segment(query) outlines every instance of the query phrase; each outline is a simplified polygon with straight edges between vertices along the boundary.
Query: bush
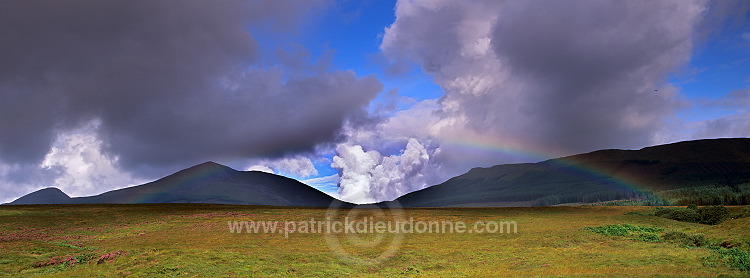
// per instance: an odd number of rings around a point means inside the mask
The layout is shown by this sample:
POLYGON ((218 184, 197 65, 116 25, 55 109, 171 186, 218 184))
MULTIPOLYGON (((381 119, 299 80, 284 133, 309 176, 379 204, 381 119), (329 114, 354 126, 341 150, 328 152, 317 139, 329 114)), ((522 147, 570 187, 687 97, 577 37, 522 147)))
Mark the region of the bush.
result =
POLYGON ((729 217, 729 210, 725 207, 721 205, 716 206, 709 206, 698 208, 697 212, 700 216, 700 223, 712 225, 718 224, 722 222, 729 217))
POLYGON ((654 207, 654 211, 653 215, 659 217, 661 217, 665 214, 671 211, 671 208, 656 207, 655 209, 654 207))
POLYGON ((631 225, 625 224, 617 225, 616 223, 615 225, 611 225, 594 227, 587 227, 586 229, 590 230, 594 232, 609 236, 624 236, 629 234, 630 233, 630 229, 629 229, 631 225))
POLYGON ((693 210, 697 210, 698 208, 696 204, 691 204, 687 206, 687 208, 693 210))
POLYGON ((661 237, 655 234, 664 230, 661 228, 654 227, 636 226, 628 224, 614 224, 612 225, 601 226, 595 227, 586 227, 585 229, 598 233, 609 236, 618 236, 637 235, 639 240, 651 242, 656 242, 661 241, 661 237))
POLYGON ((661 242, 662 240, 662 236, 661 238, 658 234, 650 233, 646 233, 638 235, 637 239, 641 241, 648 242, 661 242))
POLYGON ((694 246, 699 247, 707 245, 707 241, 703 235, 692 235, 686 234, 682 232, 676 231, 668 232, 664 234, 662 238, 666 241, 689 246, 694 246))
POLYGON ((750 271, 750 253, 741 250, 735 249, 719 249, 715 251, 720 255, 722 259, 726 260, 727 264, 732 267, 737 268, 743 271, 750 271))
POLYGON ((696 211, 691 209, 685 208, 657 208, 654 214, 656 216, 679 221, 688 222, 699 223, 701 220, 701 215, 696 211))
POLYGON ((659 207, 655 208, 654 215, 660 217, 679 221, 715 225, 722 222, 729 217, 729 210, 725 207, 720 205, 716 206, 708 206, 695 209, 694 210, 692 205, 686 208, 665 208, 659 207))

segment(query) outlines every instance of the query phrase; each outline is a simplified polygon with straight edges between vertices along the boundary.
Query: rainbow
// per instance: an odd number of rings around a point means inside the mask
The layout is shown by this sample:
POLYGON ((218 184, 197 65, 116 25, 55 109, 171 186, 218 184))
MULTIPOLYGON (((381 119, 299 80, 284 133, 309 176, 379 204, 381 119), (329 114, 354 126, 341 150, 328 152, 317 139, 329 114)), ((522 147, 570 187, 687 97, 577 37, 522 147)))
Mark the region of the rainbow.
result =
POLYGON ((502 153, 522 162, 548 162, 569 174, 591 180, 601 181, 600 184, 618 192, 628 192, 637 193, 642 196, 646 196, 657 199, 666 200, 664 197, 648 189, 637 182, 627 177, 619 176, 579 163, 572 159, 566 158, 569 154, 561 150, 545 146, 532 145, 531 143, 508 138, 479 136, 473 135, 466 136, 465 134, 460 137, 453 137, 443 138, 442 143, 453 147, 464 148, 468 150, 502 153))

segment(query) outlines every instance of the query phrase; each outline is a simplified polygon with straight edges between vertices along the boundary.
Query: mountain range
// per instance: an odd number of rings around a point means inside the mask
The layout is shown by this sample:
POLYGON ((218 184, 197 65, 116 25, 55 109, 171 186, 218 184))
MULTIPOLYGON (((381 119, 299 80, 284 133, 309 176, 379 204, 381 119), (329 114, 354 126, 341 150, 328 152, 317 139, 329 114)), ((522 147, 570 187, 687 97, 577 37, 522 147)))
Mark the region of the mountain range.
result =
MULTIPOLYGON (((726 204, 750 204, 750 138, 728 138, 688 141, 633 150, 602 150, 534 163, 508 164, 484 168, 475 168, 464 174, 450 179, 443 183, 409 193, 396 199, 403 207, 492 206, 537 206, 578 203, 593 203, 617 200, 632 200, 649 201, 643 204, 721 203, 726 204)), ((57 188, 46 188, 21 197, 9 204, 167 203, 204 203, 291 206, 328 206, 336 199, 296 180, 258 171, 238 171, 213 162, 207 162, 186 169, 150 183, 111 191, 95 196, 71 198, 57 188)))
POLYGON ((256 171, 238 171, 223 165, 212 162, 207 162, 183 170, 155 181, 136 186, 115 190, 92 196, 71 198, 57 188, 45 188, 26 195, 10 203, 14 205, 19 204, 87 204, 131 203, 204 203, 283 206, 301 206, 328 207, 335 199, 328 195, 296 180, 268 173, 256 171))

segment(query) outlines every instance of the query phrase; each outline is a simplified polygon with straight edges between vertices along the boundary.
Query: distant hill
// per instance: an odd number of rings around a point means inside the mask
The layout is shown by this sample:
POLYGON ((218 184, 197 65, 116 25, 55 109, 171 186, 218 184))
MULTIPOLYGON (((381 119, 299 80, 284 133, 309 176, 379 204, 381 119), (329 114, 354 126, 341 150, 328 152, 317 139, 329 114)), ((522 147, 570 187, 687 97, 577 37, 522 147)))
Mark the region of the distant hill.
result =
POLYGON ((535 163, 499 165, 488 168, 477 168, 440 184, 401 196, 397 200, 405 207, 476 206, 534 206, 567 203, 590 203, 623 199, 642 200, 647 204, 685 204, 689 203, 704 204, 750 204, 750 139, 744 138, 713 139, 689 141, 644 148, 640 150, 603 150, 535 163))
POLYGON ((71 198, 67 194, 56 188, 53 187, 49 188, 45 188, 28 194, 19 198, 11 203, 12 204, 24 205, 29 204, 53 204, 64 203, 69 202, 71 198))
POLYGON ((296 180, 268 173, 253 171, 238 171, 213 162, 207 162, 183 170, 158 180, 141 185, 111 191, 95 196, 70 198, 58 189, 54 188, 45 189, 23 196, 9 204, 19 204, 44 203, 51 204, 142 203, 204 203, 258 205, 289 206, 314 206, 327 207, 336 199, 296 180))

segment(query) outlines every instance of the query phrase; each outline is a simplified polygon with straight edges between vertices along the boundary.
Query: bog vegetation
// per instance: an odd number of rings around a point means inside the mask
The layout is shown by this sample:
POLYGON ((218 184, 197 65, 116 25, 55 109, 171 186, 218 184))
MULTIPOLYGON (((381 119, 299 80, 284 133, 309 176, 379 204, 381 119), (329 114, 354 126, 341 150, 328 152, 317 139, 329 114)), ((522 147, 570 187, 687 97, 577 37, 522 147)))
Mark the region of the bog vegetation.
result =
MULTIPOLYGON (((396 252, 377 264, 357 264, 342 260, 331 252, 323 234, 291 234, 286 238, 280 234, 246 233, 229 233, 227 221, 296 221, 325 218, 327 209, 187 204, 141 204, 137 205, 70 205, 0 206, 0 276, 15 277, 184 276, 327 277, 353 276, 376 277, 426 276, 612 276, 747 276, 750 272, 750 209, 746 207, 671 207, 601 206, 510 208, 471 208, 405 209, 404 216, 419 221, 516 221, 518 233, 438 233, 405 234, 396 252), (721 216, 722 221, 714 221, 714 216, 721 216), (679 221, 663 217, 675 216, 679 221)), ((351 255, 373 259, 383 252, 382 246, 351 248, 346 241, 340 241, 351 255)), ((372 239, 371 235, 362 235, 365 240, 372 239)), ((384 217, 391 216, 391 211, 385 211, 384 217)))

